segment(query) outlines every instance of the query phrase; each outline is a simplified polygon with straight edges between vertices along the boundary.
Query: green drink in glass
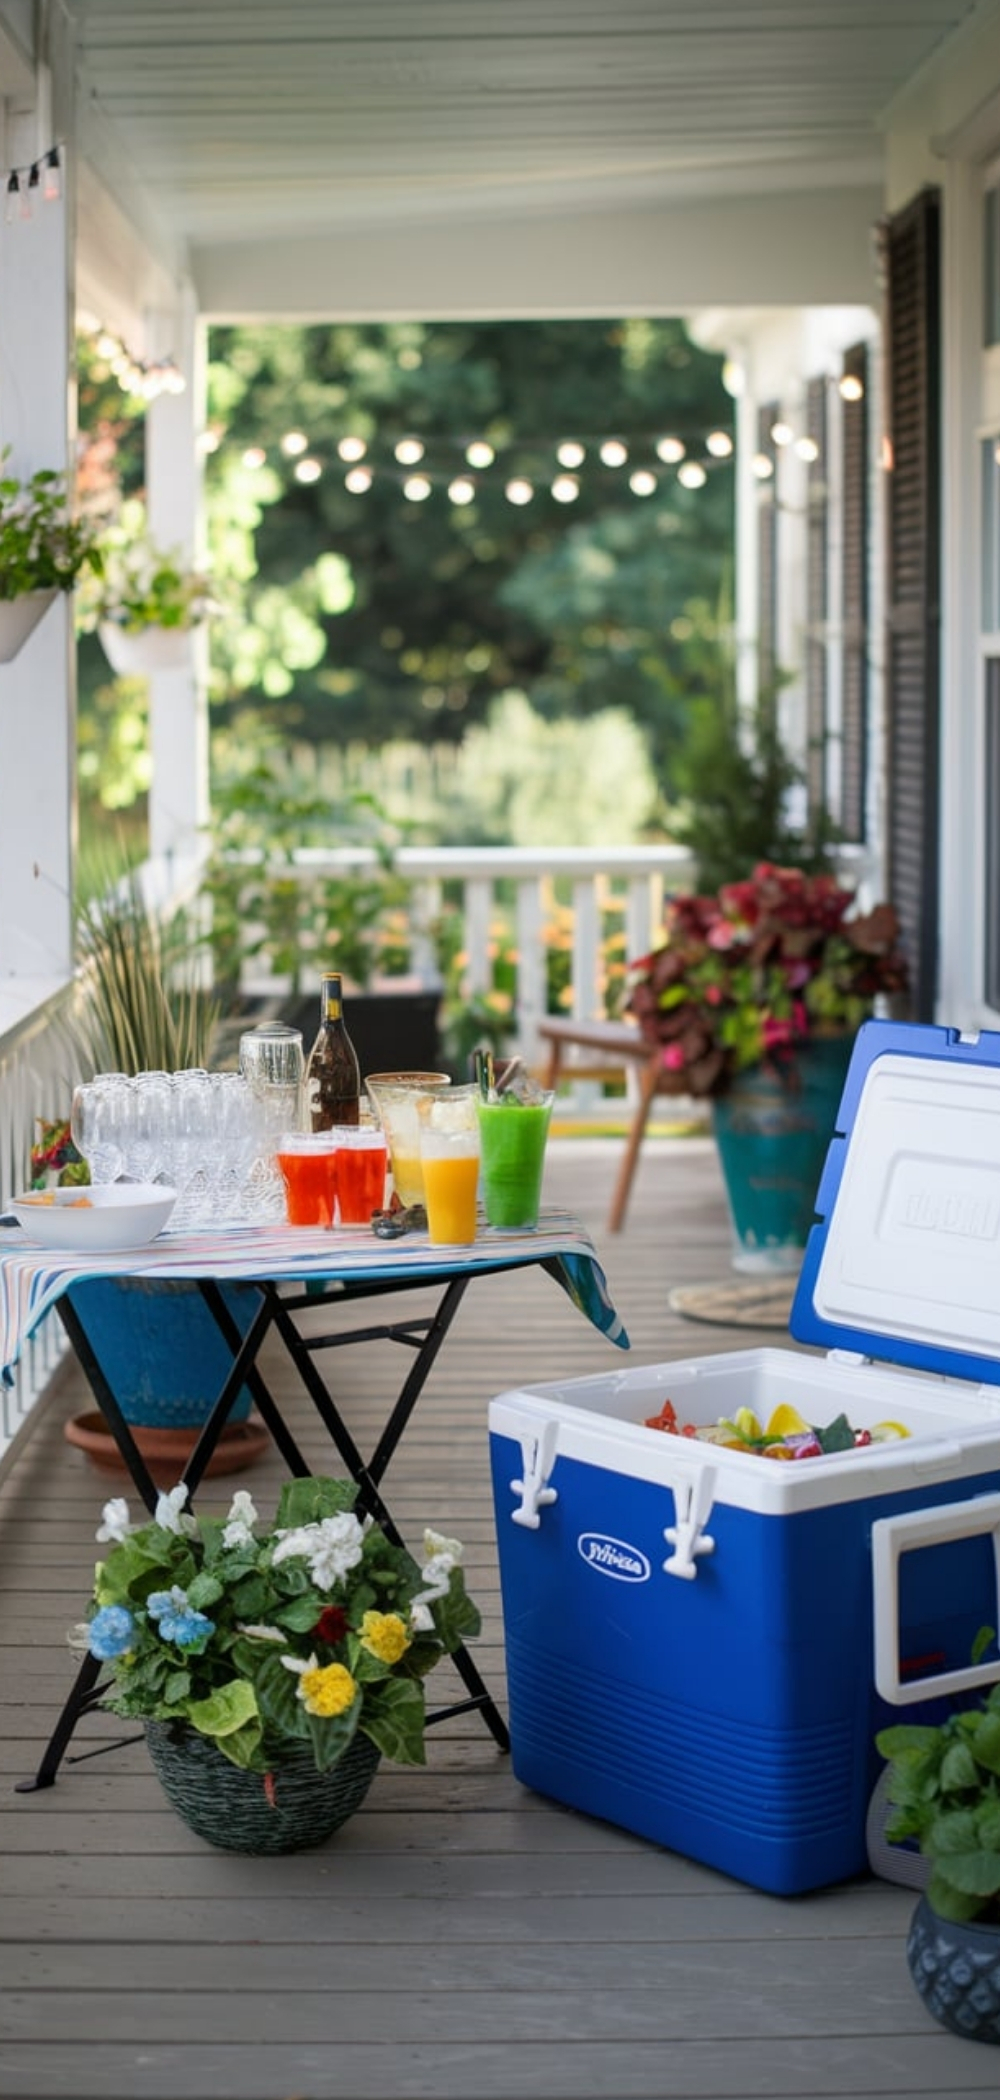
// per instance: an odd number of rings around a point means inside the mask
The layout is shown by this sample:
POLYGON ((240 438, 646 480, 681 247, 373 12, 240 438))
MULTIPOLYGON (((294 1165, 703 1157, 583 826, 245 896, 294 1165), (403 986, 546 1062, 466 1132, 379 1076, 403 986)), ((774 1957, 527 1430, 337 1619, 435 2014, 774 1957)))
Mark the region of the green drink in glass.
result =
POLYGON ((480 1134, 480 1193, 488 1225, 506 1230, 537 1225, 546 1143, 554 1093, 536 1090, 537 1097, 526 1100, 513 1093, 492 1094, 476 1103, 480 1134))

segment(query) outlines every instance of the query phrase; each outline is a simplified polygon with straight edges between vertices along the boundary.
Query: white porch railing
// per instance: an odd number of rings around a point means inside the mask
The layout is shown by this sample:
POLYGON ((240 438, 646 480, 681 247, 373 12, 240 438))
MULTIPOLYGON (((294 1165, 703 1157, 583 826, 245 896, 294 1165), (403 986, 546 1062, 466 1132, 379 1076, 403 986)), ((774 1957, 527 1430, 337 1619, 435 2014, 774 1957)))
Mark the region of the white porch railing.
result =
MULTIPOLYGON (((65 1115, 71 1062, 62 1020, 70 991, 68 987, 47 995, 37 1007, 0 1032, 0 1206, 5 1211, 11 1196, 27 1185, 36 1118, 65 1115)), ((48 1381, 66 1346, 62 1326, 54 1313, 42 1320, 24 1351, 10 1386, 0 1384, 0 1462, 48 1381)))

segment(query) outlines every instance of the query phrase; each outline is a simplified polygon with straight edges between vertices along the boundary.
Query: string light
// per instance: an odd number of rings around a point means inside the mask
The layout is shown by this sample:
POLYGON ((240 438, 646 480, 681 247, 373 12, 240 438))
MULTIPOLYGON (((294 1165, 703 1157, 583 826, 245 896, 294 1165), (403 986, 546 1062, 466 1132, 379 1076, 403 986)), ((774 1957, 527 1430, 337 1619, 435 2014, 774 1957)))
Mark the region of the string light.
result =
POLYGON ((751 471, 757 479, 762 481, 772 478, 774 471, 774 463, 765 453, 756 453, 751 462, 751 471))
POLYGON ((838 382, 838 390, 844 402, 855 403, 861 401, 864 396, 864 387, 861 378, 855 374, 845 373, 838 382))
POLYGON ((661 437, 656 443, 655 448, 658 457, 666 464, 677 464, 685 458, 686 447, 680 440, 670 436, 661 437))
POLYGON ((458 476, 449 483, 447 491, 450 501, 457 506, 470 505, 475 499, 476 490, 475 483, 467 477, 458 476))
POLYGON ((260 470, 266 463, 266 453, 264 449, 258 446, 247 448, 242 455, 242 463, 245 468, 251 471, 260 470))
POLYGON ((713 458, 729 458, 733 452, 733 442, 728 432, 717 430, 709 433, 706 439, 706 449, 713 458))
POLYGON ((649 470, 643 469, 637 469, 629 476, 629 487, 635 495, 644 498, 653 495, 658 485, 657 476, 649 470))
POLYGON ((575 476, 570 474, 563 474, 556 477, 551 484, 551 493, 554 499, 561 503, 568 503, 574 501, 578 498, 580 491, 579 483, 575 476))
POLYGON ((696 461, 685 461, 678 470, 677 480, 687 489, 698 489, 705 485, 708 477, 705 468, 696 461))
POLYGON ((626 464, 628 457, 628 449, 622 441, 617 439, 604 440, 599 449, 599 456, 605 465, 612 468, 616 468, 626 464))
POLYGON ((468 464, 475 469, 484 470, 492 464, 496 456, 493 447, 481 439, 470 443, 466 448, 465 455, 468 464))
POLYGON ((410 475, 403 483, 403 495, 409 501, 420 502, 427 500, 432 492, 432 483, 425 475, 410 475))
POLYGON ((782 420, 776 420, 770 430, 770 436, 772 443, 781 449, 792 442, 794 433, 790 425, 782 420))
POLYGON ((366 441, 359 437, 347 435, 338 441, 337 449, 339 457, 346 462, 357 462, 364 458, 367 450, 366 441))
POLYGON ((522 477, 515 477, 508 481, 505 487, 505 495, 508 501, 516 506, 523 506, 533 501, 534 489, 530 481, 522 477))
POLYGON ((344 479, 345 488, 352 494, 363 494, 368 492, 372 485, 373 477, 371 470, 365 467, 355 467, 348 472, 344 479))
POLYGON ((308 450, 308 439, 304 433, 295 430, 284 433, 280 441, 281 449, 284 454, 291 458, 300 456, 308 450))
POLYGON ((307 484, 315 483, 320 479, 323 470, 321 462, 317 459, 312 457, 304 457, 296 462, 294 469, 294 476, 300 483, 307 484))
POLYGON ((560 465, 571 470, 583 465, 586 455, 585 447, 577 441, 570 440, 562 443, 557 447, 556 456, 560 465))
POLYGON ((93 346, 98 358, 104 360, 123 391, 149 401, 154 400, 164 393, 179 395, 185 392, 187 381, 173 357, 146 362, 133 358, 121 340, 104 327, 96 325, 92 331, 93 346))
POLYGON ((51 203, 59 200, 62 192, 60 146, 53 144, 33 162, 2 171, 6 176, 5 190, 6 194, 5 217, 9 225, 17 217, 28 220, 33 217, 35 203, 41 201, 51 203))
POLYGON ((794 448, 795 452, 800 459, 809 464, 815 463, 819 458, 819 446, 815 440, 806 435, 799 438, 795 441, 794 448))
POLYGON ((394 457, 403 465, 416 465, 423 459, 425 451, 424 444, 417 438, 404 438, 397 443, 394 449, 394 457))

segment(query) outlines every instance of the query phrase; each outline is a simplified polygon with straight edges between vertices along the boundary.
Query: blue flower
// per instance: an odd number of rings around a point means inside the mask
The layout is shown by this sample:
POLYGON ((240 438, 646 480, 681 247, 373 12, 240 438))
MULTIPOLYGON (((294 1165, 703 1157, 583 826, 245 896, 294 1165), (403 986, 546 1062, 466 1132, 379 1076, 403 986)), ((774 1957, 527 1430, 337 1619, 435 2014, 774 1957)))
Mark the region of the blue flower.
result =
POLYGON ((147 1600, 147 1611, 151 1619, 156 1620, 160 1637, 183 1648, 195 1646, 200 1642, 208 1639, 215 1629, 215 1623, 204 1614, 190 1607, 186 1592, 176 1584, 168 1591, 151 1593, 147 1600))
POLYGON ((103 1661, 112 1660, 127 1652, 133 1646, 136 1628, 132 1613, 125 1606, 111 1605, 98 1610, 89 1624, 88 1645, 91 1654, 103 1661))

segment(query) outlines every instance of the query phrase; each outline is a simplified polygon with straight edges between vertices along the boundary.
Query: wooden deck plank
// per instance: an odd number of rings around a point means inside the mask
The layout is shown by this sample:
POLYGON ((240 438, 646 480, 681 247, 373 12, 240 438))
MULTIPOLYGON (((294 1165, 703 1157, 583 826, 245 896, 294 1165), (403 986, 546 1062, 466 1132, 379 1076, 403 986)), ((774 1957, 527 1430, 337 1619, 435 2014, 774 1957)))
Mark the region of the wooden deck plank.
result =
MULTIPOLYGON (((925 2015, 906 1972, 903 1946, 914 1895, 869 1878, 788 1901, 768 1896, 522 1788, 476 1715, 430 1730, 426 1769, 382 1768, 360 1813, 320 1851, 267 1860, 214 1852, 167 1809, 141 1742, 66 1765, 51 1792, 19 1796, 13 1782, 31 1771, 77 1666, 64 1641, 89 1592, 100 1504, 122 1484, 94 1474, 62 1438, 64 1416, 92 1403, 72 1366, 0 1488, 0 2096, 16 2100, 350 2100, 606 2100, 878 2100, 995 2092, 996 2055, 947 2035, 925 2015)), ((457 1530, 466 1542, 470 1586, 485 1612, 477 1656, 488 1685, 503 1699, 503 1644, 486 1432, 487 1401, 507 1387, 618 1369, 629 1361, 585 1323, 550 1279, 530 1272, 471 1287, 386 1482, 389 1503, 411 1538, 428 1521, 457 1530)), ((551 1148, 547 1194, 580 1215, 595 1238, 639 1364, 751 1346, 793 1346, 786 1335, 687 1322, 667 1302, 674 1284, 731 1279, 724 1199, 711 1141, 696 1139, 645 1146, 623 1234, 603 1236, 619 1147, 602 1140, 557 1140, 551 1148)), ((388 1344, 339 1355, 337 1390, 363 1447, 400 1379, 400 1351, 388 1344)), ((208 1506, 226 1506, 232 1485, 249 1485, 262 1511, 271 1509, 283 1468, 270 1454, 251 1476, 206 1486, 208 1506)), ((298 1402, 302 1446, 315 1470, 340 1470, 311 1412, 298 1402)), ((71 1753, 87 1752, 119 1734, 113 1716, 83 1722, 71 1753)), ((275 1351, 268 1368, 285 1401, 295 1380, 275 1351)), ((444 1695, 444 1668, 431 1684, 433 1701, 444 1695)))

